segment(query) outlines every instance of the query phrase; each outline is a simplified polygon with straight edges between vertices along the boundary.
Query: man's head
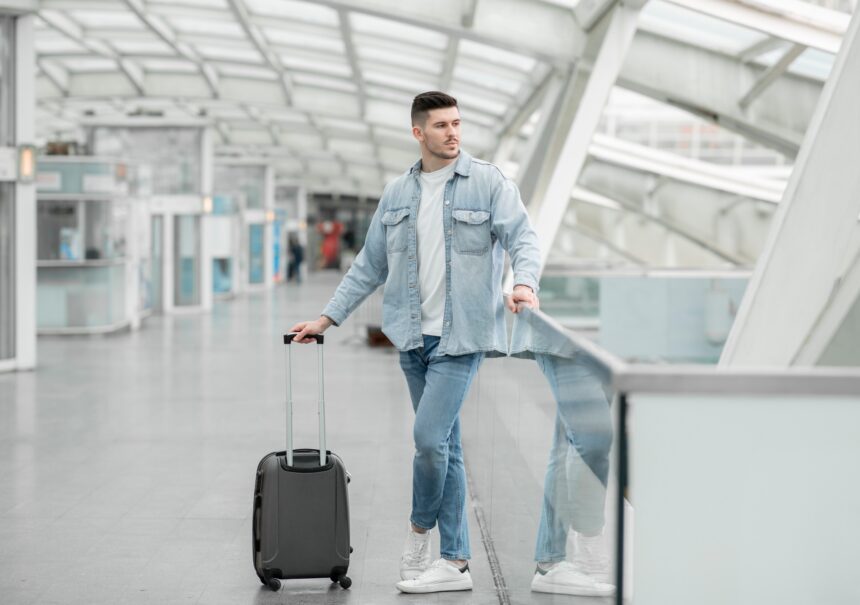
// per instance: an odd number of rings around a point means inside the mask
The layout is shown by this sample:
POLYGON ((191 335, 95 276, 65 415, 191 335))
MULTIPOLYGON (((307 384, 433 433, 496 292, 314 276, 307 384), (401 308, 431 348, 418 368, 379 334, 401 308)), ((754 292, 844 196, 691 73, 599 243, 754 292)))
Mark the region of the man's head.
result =
POLYGON ((460 148, 460 116, 456 99, 442 92, 431 91, 420 94, 414 98, 411 110, 412 129, 413 135, 421 144, 422 150, 440 159, 449 160, 456 158, 459 154, 460 148))

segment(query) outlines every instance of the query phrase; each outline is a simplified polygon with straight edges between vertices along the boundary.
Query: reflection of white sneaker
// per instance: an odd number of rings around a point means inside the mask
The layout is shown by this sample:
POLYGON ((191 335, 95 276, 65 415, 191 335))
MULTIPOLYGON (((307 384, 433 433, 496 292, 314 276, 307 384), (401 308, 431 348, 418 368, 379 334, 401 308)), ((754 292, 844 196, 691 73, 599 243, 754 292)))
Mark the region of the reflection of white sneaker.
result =
POLYGON ((610 561, 604 536, 601 534, 591 537, 576 532, 576 547, 573 562, 576 568, 599 581, 605 583, 610 583, 610 561))
POLYGON ((415 578, 429 567, 431 562, 431 529, 422 535, 413 530, 410 524, 400 563, 400 576, 402 580, 407 580, 415 578))
POLYGON ((442 558, 432 564, 429 568, 414 579, 401 581, 396 584, 397 589, 406 593, 430 593, 437 592, 471 590, 473 585, 468 563, 462 570, 442 558))
POLYGON ((615 594, 615 587, 610 584, 599 582, 592 577, 581 572, 571 562, 563 561, 556 564, 545 572, 538 566, 531 584, 531 590, 536 592, 582 596, 609 596, 615 594))

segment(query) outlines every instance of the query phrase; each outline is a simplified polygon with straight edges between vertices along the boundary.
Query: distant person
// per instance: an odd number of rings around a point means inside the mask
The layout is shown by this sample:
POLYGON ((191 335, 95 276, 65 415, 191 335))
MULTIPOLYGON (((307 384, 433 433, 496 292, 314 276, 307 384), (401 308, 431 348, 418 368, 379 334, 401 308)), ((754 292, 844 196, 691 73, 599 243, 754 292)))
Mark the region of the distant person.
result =
POLYGON ((343 224, 337 221, 332 221, 328 220, 320 223, 317 228, 322 237, 320 251, 321 257, 322 269, 340 269, 340 237, 343 230, 343 224))
POLYGON ((307 337, 343 323, 367 296, 385 283, 382 330, 400 351, 400 360, 415 411, 412 510, 400 566, 399 591, 411 593, 470 590, 473 584, 467 560, 471 558, 466 505, 467 488, 461 446, 459 412, 483 357, 505 356, 508 351, 504 307, 516 313, 518 303, 538 307, 536 292, 540 263, 538 242, 515 184, 492 164, 474 158, 460 148, 461 120, 456 99, 442 92, 425 92, 414 98, 411 110, 412 134, 419 143, 421 158, 407 171, 386 186, 373 217, 363 247, 319 319, 294 324, 298 342, 313 342, 307 337), (506 249, 510 253, 515 285, 505 302, 501 288, 506 249), (439 524, 441 558, 431 564, 431 531, 439 524))
POLYGON ((287 282, 295 278, 297 283, 301 283, 301 265, 304 260, 304 248, 299 242, 298 237, 294 234, 289 235, 288 246, 289 256, 287 282))

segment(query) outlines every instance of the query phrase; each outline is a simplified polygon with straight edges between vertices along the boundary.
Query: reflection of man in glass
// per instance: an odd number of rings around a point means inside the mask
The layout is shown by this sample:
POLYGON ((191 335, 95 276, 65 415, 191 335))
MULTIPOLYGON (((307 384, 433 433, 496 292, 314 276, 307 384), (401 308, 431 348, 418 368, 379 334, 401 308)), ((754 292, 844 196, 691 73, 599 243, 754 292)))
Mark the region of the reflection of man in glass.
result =
POLYGON ((557 403, 554 436, 546 475, 541 520, 538 533, 535 557, 537 568, 531 585, 532 591, 585 596, 606 596, 614 593, 614 587, 609 582, 609 559, 603 534, 605 501, 612 433, 610 413, 599 370, 581 354, 562 356, 536 353, 534 357, 548 381, 557 403), (575 555, 572 562, 566 561, 568 528, 575 530, 575 555))

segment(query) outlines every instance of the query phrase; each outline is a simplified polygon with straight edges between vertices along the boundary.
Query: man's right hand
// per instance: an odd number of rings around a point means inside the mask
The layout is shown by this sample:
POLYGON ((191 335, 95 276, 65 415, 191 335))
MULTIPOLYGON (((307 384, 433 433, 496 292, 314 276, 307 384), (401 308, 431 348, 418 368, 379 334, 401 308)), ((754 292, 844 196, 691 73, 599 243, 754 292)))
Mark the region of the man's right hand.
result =
POLYGON ((329 327, 334 324, 328 317, 322 316, 318 320, 312 321, 300 322, 291 327, 290 332, 297 333, 292 342, 304 344, 315 342, 313 338, 308 338, 309 335, 321 334, 329 327))

